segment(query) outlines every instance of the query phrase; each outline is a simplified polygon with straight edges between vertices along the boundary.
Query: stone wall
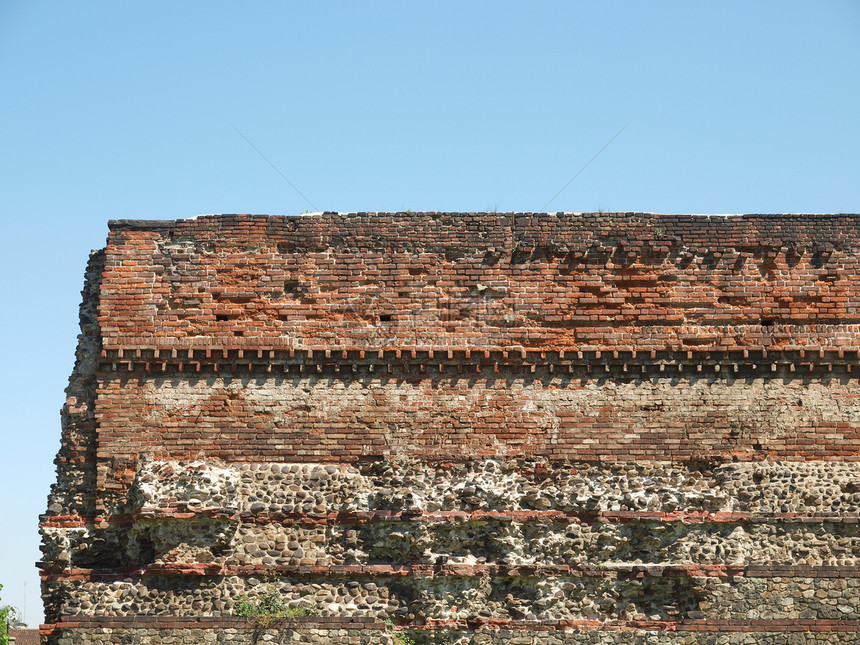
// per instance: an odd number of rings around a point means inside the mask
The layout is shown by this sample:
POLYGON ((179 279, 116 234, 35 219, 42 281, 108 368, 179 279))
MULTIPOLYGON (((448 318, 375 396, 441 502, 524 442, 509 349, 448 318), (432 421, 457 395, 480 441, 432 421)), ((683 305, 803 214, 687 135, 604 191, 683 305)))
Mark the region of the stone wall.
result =
POLYGON ((858 642, 860 615, 860 222, 858 216, 672 216, 641 214, 324 214, 299 217, 213 216, 184 221, 113 221, 107 247, 91 257, 83 295, 80 342, 63 415, 63 441, 47 513, 42 517, 44 638, 49 643, 355 642, 366 643, 741 643, 858 642), (243 609, 275 598, 291 617, 240 617, 243 609))

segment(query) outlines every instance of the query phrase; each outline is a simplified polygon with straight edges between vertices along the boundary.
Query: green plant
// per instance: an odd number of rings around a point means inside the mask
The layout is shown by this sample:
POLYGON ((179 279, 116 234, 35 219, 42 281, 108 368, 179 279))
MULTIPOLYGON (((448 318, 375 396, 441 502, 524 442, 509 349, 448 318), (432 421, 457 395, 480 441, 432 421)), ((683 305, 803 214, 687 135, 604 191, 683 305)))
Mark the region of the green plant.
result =
MULTIPOLYGON (((11 606, 0 606, 0 645, 8 645, 10 641, 8 632, 7 619, 8 615, 14 610, 11 606)), ((0 585, 0 590, 2 590, 2 585, 0 585)))
POLYGON ((401 645, 416 645, 415 640, 406 634, 404 630, 394 625, 393 620, 387 617, 384 621, 386 632, 390 635, 396 644, 401 645))
POLYGON ((317 615, 318 611, 315 605, 292 607, 286 605, 277 589, 271 586, 254 602, 244 595, 240 596, 235 608, 235 614, 246 618, 257 627, 266 627, 279 622, 289 621, 299 617, 317 615))

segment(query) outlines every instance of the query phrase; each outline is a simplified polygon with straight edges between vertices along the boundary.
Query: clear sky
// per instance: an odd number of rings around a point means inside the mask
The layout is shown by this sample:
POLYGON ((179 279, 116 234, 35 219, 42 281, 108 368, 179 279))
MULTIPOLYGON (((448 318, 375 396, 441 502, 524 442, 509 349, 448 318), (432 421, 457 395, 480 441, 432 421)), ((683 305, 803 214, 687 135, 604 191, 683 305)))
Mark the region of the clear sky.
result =
POLYGON ((538 211, 626 125, 625 130, 544 210, 709 213, 860 212, 860 6, 858 2, 423 2, 266 2, 84 3, 0 0, 0 206, 5 249, 2 255, 3 330, 0 565, 3 602, 24 608, 32 626, 42 621, 35 561, 39 558, 37 526, 54 473, 63 391, 74 361, 79 297, 88 252, 103 245, 111 218, 182 218, 207 213, 297 214, 317 210, 538 211), (307 198, 295 191, 238 132, 235 125, 307 198))

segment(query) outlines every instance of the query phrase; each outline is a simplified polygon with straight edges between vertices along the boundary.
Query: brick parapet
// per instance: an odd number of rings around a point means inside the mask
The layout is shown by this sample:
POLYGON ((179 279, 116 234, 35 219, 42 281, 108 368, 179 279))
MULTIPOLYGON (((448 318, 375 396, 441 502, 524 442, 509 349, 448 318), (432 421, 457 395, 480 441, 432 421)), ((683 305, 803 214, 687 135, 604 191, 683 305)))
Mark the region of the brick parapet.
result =
POLYGON ((264 345, 304 348, 411 346, 577 348, 652 350, 699 348, 842 348, 856 344, 860 289, 854 250, 859 240, 856 216, 801 217, 787 216, 683 217, 642 214, 325 214, 295 218, 258 216, 206 217, 161 225, 114 223, 108 247, 101 321, 105 347, 257 347, 264 345))

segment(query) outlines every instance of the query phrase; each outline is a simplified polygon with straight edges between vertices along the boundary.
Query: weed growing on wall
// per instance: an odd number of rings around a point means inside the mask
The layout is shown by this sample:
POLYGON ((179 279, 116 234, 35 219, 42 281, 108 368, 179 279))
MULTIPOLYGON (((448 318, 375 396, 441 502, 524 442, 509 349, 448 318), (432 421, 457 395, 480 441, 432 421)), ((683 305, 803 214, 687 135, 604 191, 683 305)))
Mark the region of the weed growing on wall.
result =
POLYGON ((395 626, 392 620, 389 618, 384 621, 386 627, 386 631, 392 638, 396 645, 416 645, 416 642, 401 629, 395 626))
POLYGON ((318 613, 314 606, 290 607, 286 605, 277 589, 269 587, 257 601, 252 601, 243 595, 239 597, 235 610, 235 614, 246 618, 256 626, 266 627, 279 622, 288 621, 303 616, 312 616, 318 613))

